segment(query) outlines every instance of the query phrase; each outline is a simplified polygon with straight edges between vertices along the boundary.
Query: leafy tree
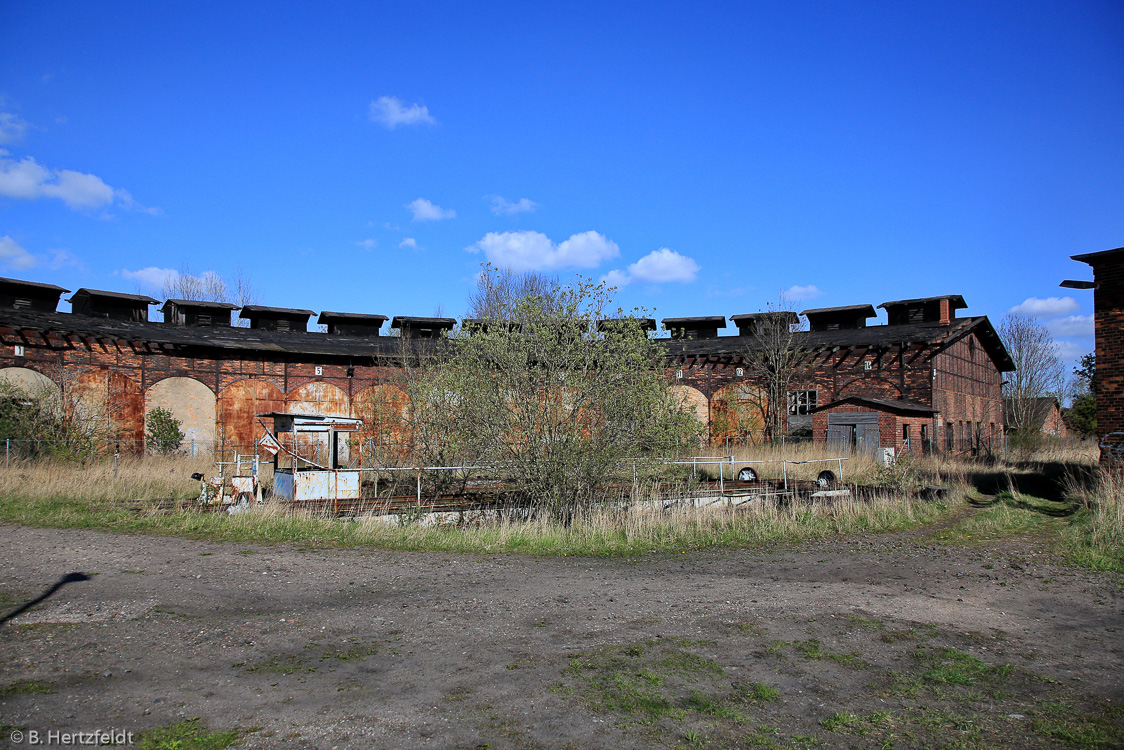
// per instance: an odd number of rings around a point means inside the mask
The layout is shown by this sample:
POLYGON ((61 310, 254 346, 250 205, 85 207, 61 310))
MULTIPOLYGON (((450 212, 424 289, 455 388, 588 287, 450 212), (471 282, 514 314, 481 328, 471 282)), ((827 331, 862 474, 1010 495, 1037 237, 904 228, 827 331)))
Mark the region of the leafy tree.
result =
MULTIPOLYGON (((402 435, 408 435, 417 458, 437 465, 490 464, 509 480, 515 500, 540 508, 558 519, 569 520, 578 509, 605 498, 615 483, 631 481, 634 466, 627 459, 671 455, 679 445, 697 439, 698 423, 675 401, 663 372, 661 343, 649 339, 636 316, 610 310, 610 290, 603 284, 580 281, 570 285, 551 284, 536 294, 505 294, 492 296, 479 325, 462 327, 451 342, 403 341, 409 408, 404 410, 402 435)), ((494 289, 500 272, 486 267, 479 284, 482 290, 494 289)), ((647 477, 649 468, 637 462, 637 474, 647 477)))
POLYGON ((1097 435, 1097 405, 1095 393, 1095 354, 1090 353, 1083 356, 1078 366, 1074 368, 1074 390, 1076 394, 1070 407, 1063 411, 1063 416, 1069 429, 1084 437, 1097 435))
POLYGON ((185 437, 180 428, 182 423, 168 410, 162 407, 156 407, 149 411, 146 417, 147 430, 146 434, 148 445, 157 452, 164 454, 168 454, 178 449, 181 445, 185 437))

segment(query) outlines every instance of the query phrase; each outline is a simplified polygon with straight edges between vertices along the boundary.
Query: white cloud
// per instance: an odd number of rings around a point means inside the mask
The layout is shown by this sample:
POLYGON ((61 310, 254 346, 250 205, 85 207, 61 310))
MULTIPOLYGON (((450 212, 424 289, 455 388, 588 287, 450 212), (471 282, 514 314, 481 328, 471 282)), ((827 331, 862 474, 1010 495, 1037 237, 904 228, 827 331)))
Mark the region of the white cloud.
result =
POLYGON ((29 156, 17 161, 9 157, 8 151, 0 149, 0 195, 23 200, 35 200, 41 198, 56 198, 63 201, 71 209, 92 209, 104 207, 115 203, 127 209, 159 214, 161 210, 145 208, 137 205, 128 191, 112 188, 96 175, 64 169, 48 169, 29 156))
POLYGON ((125 278, 137 281, 142 287, 153 290, 160 290, 164 286, 165 282, 179 276, 179 272, 173 269, 153 267, 147 267, 135 271, 123 270, 119 273, 125 278))
POLYGON ((601 278, 601 281, 610 287, 622 288, 630 283, 631 279, 627 273, 617 269, 611 270, 601 278))
POLYGON ((515 202, 510 201, 500 196, 493 196, 491 199, 491 211, 498 216, 510 216, 525 213, 529 213, 535 211, 540 205, 526 198, 522 198, 515 202))
POLYGON ((418 198, 406 206, 413 214, 413 221, 434 221, 454 218, 456 214, 455 210, 449 209, 444 209, 423 198, 418 198))
POLYGON ((1032 297, 1020 304, 1011 308, 1008 313, 1021 315, 1032 318, 1053 317, 1075 313, 1080 309, 1076 300, 1071 297, 1051 297, 1043 299, 1032 297))
POLYGON ((13 113, 7 112, 0 112, 0 144, 10 143, 22 140, 29 124, 18 116, 13 113))
POLYGON ((668 248, 660 248, 628 266, 627 271, 613 270, 604 276, 602 280, 612 286, 621 287, 634 281, 656 284, 671 282, 688 283, 694 281, 700 268, 694 260, 668 248))
POLYGON ((652 283, 679 282, 686 283, 694 281, 700 268, 694 260, 668 248, 661 248, 650 253, 628 267, 628 271, 631 277, 637 280, 652 283))
POLYGON ((21 246, 9 236, 2 236, 0 240, 0 263, 17 270, 26 270, 39 265, 39 260, 21 246))
POLYGON ((417 249, 418 245, 416 239, 411 237, 407 237, 400 242, 398 246, 400 248, 406 248, 417 249))
POLYGON ((416 103, 407 106, 397 97, 382 96, 370 103, 369 114, 371 120, 379 123, 392 130, 400 125, 435 124, 436 120, 430 115, 427 107, 416 103))
POLYGON ((1047 321, 1045 325, 1052 335, 1056 337, 1067 337, 1090 338, 1094 337, 1094 315, 1072 315, 1047 321))
POLYGON ((501 268, 509 268, 516 272, 556 269, 566 267, 594 268, 604 261, 619 255, 619 246, 594 230, 576 234, 556 245, 543 233, 532 231, 519 232, 490 233, 467 249, 472 252, 483 252, 489 262, 501 268))
POLYGON ((356 245, 363 248, 367 250, 370 250, 377 246, 377 240, 370 238, 355 242, 356 245))
POLYGON ((802 301, 813 299, 822 295, 822 291, 815 285, 794 285, 780 294, 785 300, 802 301))
POLYGON ((1055 343, 1055 352, 1062 360, 1077 360, 1091 351, 1091 346, 1069 341, 1059 341, 1055 343))
POLYGON ((57 270, 69 266, 76 266, 80 265, 79 259, 66 249, 52 249, 47 252, 51 252, 51 259, 48 266, 53 270, 57 270))

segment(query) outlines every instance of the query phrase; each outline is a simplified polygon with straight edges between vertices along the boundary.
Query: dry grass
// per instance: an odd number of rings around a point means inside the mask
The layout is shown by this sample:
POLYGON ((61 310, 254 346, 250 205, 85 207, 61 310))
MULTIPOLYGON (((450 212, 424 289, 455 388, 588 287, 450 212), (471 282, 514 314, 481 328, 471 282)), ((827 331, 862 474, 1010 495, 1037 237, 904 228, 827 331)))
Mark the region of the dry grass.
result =
POLYGON ((169 512, 132 510, 137 499, 169 498, 188 499, 197 495, 200 486, 189 477, 193 471, 211 472, 214 467, 205 459, 151 457, 121 460, 114 478, 112 461, 88 465, 29 462, 0 471, 0 518, 12 522, 46 526, 87 528, 226 540, 394 548, 571 555, 613 556, 716 547, 738 547, 867 531, 898 530, 932 522, 948 512, 947 507, 911 499, 884 498, 868 502, 842 498, 830 504, 778 504, 775 499, 755 499, 735 509, 724 504, 701 508, 685 502, 668 509, 652 501, 653 487, 631 499, 583 510, 568 525, 543 516, 527 520, 522 513, 470 513, 446 516, 441 524, 424 515, 372 516, 350 521, 311 516, 276 503, 236 516, 192 510, 169 512))
POLYGON ((1124 476, 1117 472, 1097 470, 1087 482, 1072 477, 1067 483, 1067 498, 1082 507, 1076 522, 1066 529, 1064 536, 1071 558, 1082 564, 1099 569, 1124 571, 1124 476))
POLYGON ((122 456, 115 470, 112 458, 79 463, 45 460, 13 461, 8 468, 0 467, 0 498, 54 498, 65 497, 82 498, 93 502, 161 498, 185 499, 198 496, 200 484, 189 477, 196 471, 210 475, 215 469, 213 462, 205 457, 159 456, 136 457, 122 456))

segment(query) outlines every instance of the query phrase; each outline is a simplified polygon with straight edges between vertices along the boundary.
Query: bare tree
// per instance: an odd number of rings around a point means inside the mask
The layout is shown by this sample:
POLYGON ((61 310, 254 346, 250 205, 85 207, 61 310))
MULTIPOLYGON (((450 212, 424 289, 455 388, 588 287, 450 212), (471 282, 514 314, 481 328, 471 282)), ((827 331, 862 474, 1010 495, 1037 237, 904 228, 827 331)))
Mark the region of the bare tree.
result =
MULTIPOLYGON (((196 301, 223 302, 235 304, 241 307, 257 303, 257 296, 253 289, 253 284, 240 266, 232 281, 228 282, 213 271, 207 271, 197 276, 192 274, 188 265, 184 264, 179 272, 165 279, 160 292, 165 299, 178 299, 196 301)), ((238 325, 244 327, 249 326, 249 321, 239 318, 238 325)))
POLYGON ((998 331, 1016 367, 1015 372, 1009 373, 1003 387, 1008 426, 1028 439, 1036 436, 1040 426, 1036 421, 1040 399, 1060 397, 1065 387, 1065 370, 1057 351, 1057 346, 1046 328, 1027 317, 1009 313, 1000 324, 998 331))
POLYGON ((784 432, 788 394, 799 373, 800 364, 804 354, 798 343, 798 334, 803 325, 791 302, 782 296, 777 302, 768 304, 765 311, 758 313, 749 321, 750 333, 742 354, 746 369, 747 381, 758 387, 745 389, 746 396, 759 412, 766 440, 778 440, 784 432))
POLYGON ((189 267, 185 264, 177 274, 165 278, 160 294, 166 299, 177 299, 197 301, 227 302, 230 295, 228 285, 219 275, 212 271, 207 271, 197 276, 192 274, 189 267))
POLYGON ((545 302, 551 299, 558 287, 558 278, 535 272, 514 272, 509 268, 497 269, 489 264, 485 264, 477 282, 477 289, 468 296, 468 317, 479 319, 499 319, 516 312, 513 300, 537 298, 545 302))

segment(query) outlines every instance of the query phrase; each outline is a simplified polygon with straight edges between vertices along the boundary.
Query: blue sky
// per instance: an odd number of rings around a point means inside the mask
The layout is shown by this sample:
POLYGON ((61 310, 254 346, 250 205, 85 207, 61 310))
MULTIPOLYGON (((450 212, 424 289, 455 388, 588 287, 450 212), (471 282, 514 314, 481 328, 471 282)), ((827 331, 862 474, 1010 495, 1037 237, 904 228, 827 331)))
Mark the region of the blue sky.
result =
POLYGON ((60 284, 156 294, 166 269, 249 275, 262 304, 394 315, 460 315, 482 261, 614 281, 621 305, 653 308, 657 317, 755 312, 787 290, 799 309, 955 293, 995 321, 1013 307, 1032 312, 1053 329, 1068 357, 1091 350, 1091 293, 1058 289, 1061 279, 1092 277, 1068 255, 1124 246, 1124 7, 1119 2, 773 3, 369 3, 47 3, 6 0, 0 14, 0 274, 60 284))

